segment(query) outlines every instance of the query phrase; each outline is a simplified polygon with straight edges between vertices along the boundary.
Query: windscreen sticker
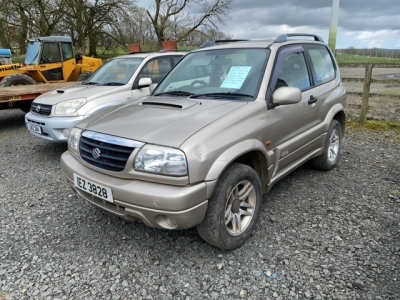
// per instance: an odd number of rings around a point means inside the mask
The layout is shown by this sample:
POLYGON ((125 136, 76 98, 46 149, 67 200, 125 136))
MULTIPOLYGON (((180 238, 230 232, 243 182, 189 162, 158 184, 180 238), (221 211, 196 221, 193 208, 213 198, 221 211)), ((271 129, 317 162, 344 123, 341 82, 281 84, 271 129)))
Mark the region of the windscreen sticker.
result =
POLYGON ((221 86, 221 88, 228 88, 239 89, 241 88, 251 69, 251 66, 232 66, 229 72, 223 82, 221 86))

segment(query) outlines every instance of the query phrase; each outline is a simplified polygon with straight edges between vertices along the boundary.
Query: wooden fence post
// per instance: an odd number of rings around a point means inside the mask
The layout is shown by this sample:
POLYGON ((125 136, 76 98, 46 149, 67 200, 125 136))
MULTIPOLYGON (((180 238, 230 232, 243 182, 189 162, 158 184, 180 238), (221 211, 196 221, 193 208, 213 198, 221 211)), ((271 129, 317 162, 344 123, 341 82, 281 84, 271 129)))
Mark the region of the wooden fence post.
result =
POLYGON ((368 106, 369 97, 371 81, 372 77, 373 63, 369 63, 366 65, 364 82, 363 86, 362 103, 361 111, 360 120, 361 123, 365 123, 366 121, 368 106))

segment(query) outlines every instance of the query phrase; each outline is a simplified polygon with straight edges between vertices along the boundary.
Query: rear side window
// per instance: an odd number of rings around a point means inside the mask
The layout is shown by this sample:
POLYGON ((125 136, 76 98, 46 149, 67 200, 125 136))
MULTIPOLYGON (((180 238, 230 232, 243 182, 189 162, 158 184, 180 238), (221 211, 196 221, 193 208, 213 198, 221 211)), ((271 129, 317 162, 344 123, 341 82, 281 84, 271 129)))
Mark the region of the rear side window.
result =
POLYGON ((333 62, 332 58, 328 50, 325 46, 319 45, 312 45, 308 50, 312 62, 313 70, 313 74, 315 85, 320 85, 330 81, 335 78, 335 66, 333 62))

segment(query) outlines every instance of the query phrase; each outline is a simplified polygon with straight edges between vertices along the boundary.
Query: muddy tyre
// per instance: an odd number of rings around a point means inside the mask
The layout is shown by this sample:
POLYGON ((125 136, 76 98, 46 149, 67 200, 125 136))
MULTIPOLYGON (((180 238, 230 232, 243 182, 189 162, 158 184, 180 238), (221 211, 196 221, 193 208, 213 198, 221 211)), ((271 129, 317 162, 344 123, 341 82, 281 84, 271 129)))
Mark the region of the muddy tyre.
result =
POLYGON ((29 76, 24 74, 13 74, 15 75, 10 75, 3 78, 0 82, 0 87, 6 87, 22 85, 33 85, 37 84, 36 81, 29 76))
POLYGON ((219 248, 227 250, 238 248, 250 237, 257 223, 260 213, 263 198, 261 181, 259 176, 255 170, 248 166, 243 164, 234 163, 224 171, 209 202, 206 215, 203 221, 197 228, 199 235, 207 242, 219 248))

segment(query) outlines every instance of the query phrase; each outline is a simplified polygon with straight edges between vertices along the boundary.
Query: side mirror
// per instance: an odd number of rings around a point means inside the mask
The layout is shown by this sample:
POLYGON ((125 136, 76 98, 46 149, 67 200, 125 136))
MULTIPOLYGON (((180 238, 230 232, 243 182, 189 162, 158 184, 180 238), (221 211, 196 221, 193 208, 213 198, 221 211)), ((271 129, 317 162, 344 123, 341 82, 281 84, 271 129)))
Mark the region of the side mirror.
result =
POLYGON ((283 105, 299 103, 302 98, 301 90, 295 87, 280 87, 273 93, 272 98, 272 103, 276 105, 283 105))
POLYGON ((141 78, 138 83, 139 90, 141 88, 149 87, 152 83, 152 79, 150 78, 144 77, 146 78, 141 78))

